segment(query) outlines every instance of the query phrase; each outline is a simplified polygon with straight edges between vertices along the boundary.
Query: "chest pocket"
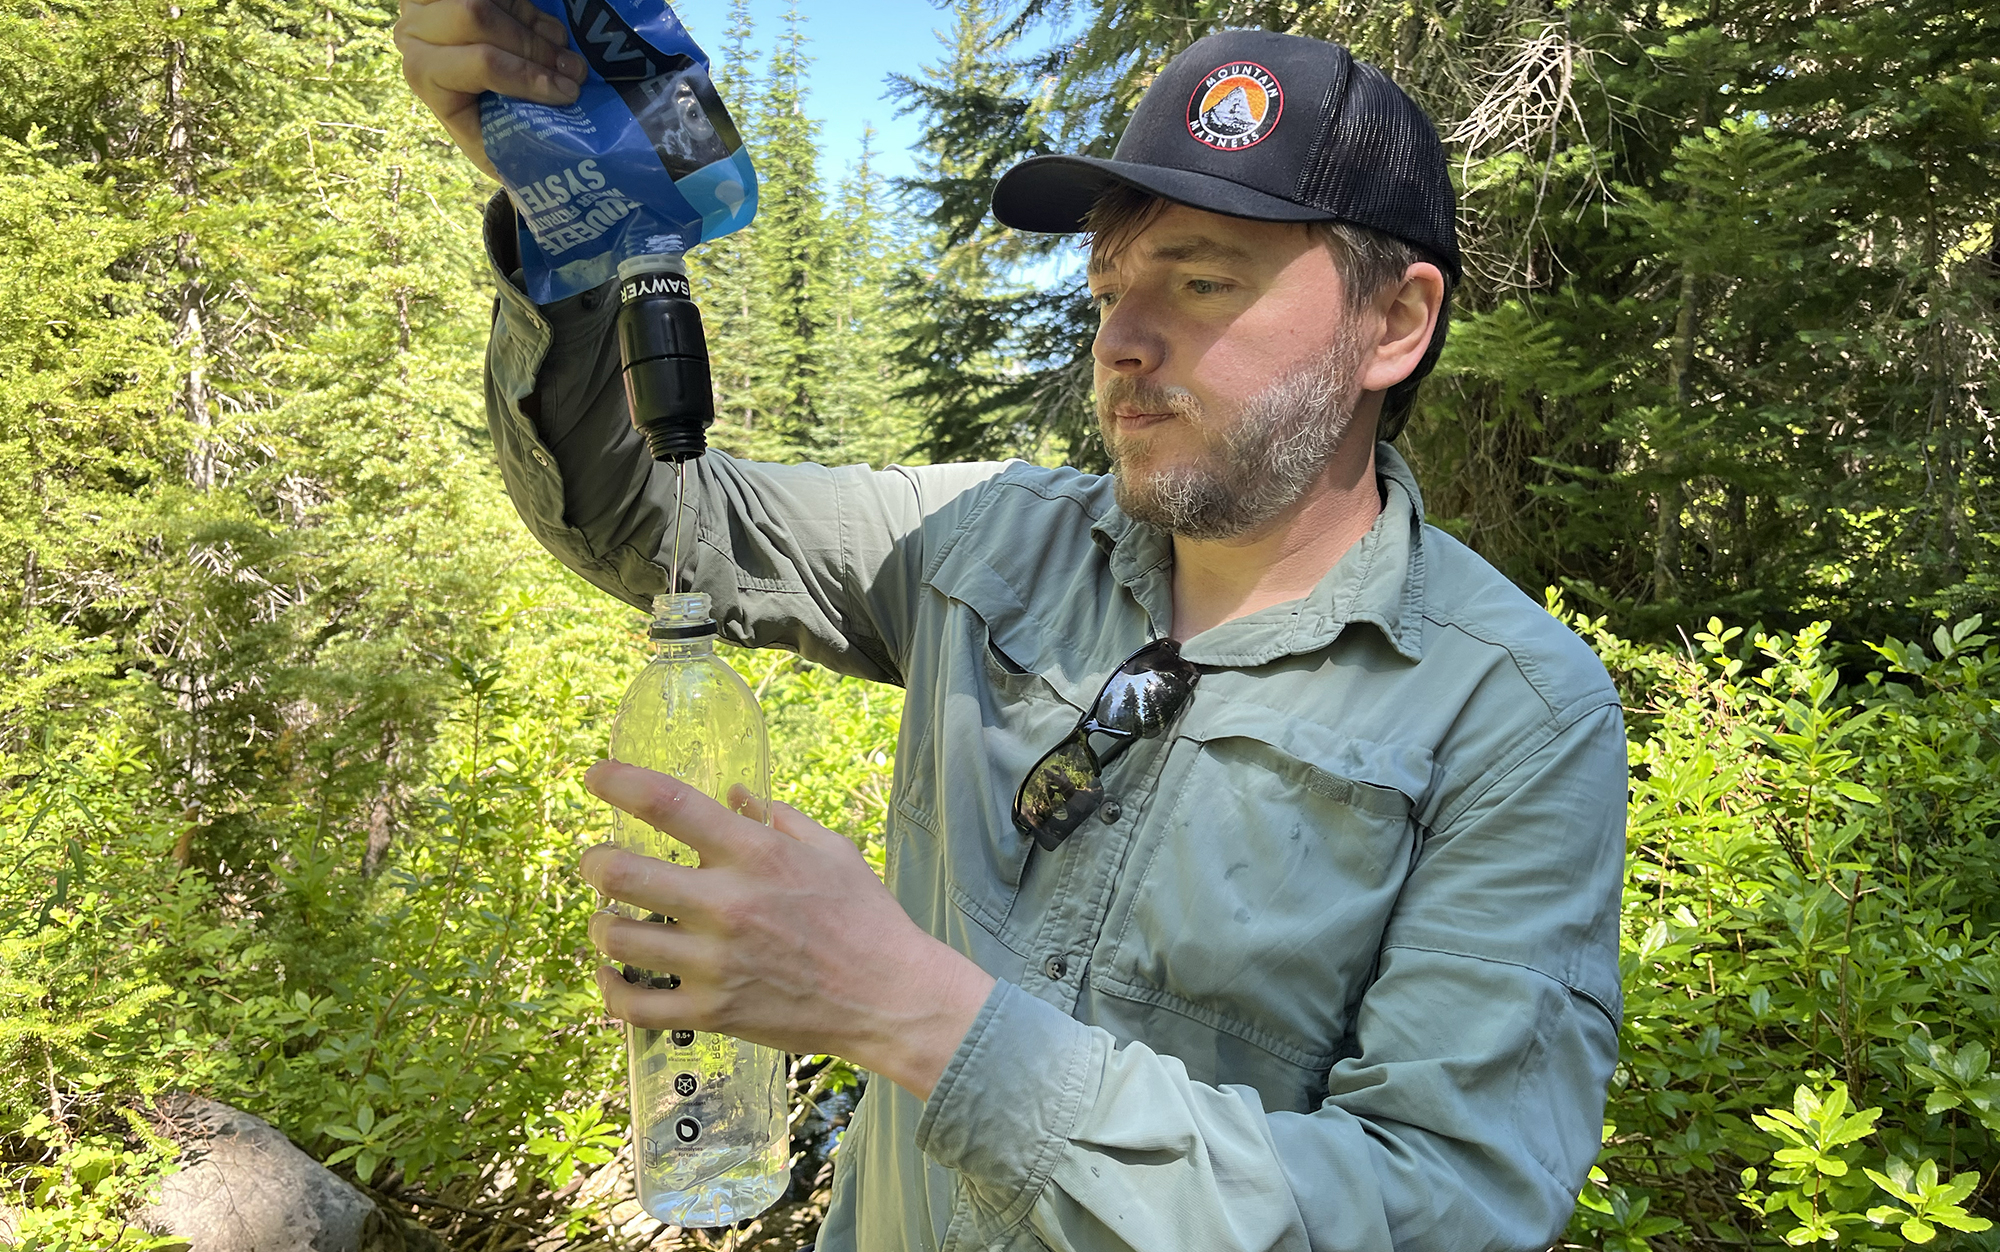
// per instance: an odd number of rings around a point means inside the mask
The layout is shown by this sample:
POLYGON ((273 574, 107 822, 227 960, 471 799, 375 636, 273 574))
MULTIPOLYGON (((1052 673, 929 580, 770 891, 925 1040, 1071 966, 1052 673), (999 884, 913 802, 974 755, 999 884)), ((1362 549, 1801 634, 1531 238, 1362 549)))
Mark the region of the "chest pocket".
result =
MULTIPOLYGON (((1162 770, 1160 819, 1147 821, 1133 860, 1139 870, 1122 881, 1093 982, 1111 994, 1146 1002, 1243 1041, 1299 1069, 1322 1075, 1338 1056, 1355 1006, 1372 979, 1382 934, 1415 852, 1412 802, 1428 785, 1430 759, 1424 750, 1346 739, 1326 728, 1203 689, 1189 708, 1162 770)), ((1194 1037, 1183 1051, 1202 1051, 1194 1037)))
POLYGON ((914 899, 948 897, 958 910, 1003 939, 1032 843, 1011 824, 1014 792, 1033 763, 1071 729, 1082 711, 1069 696, 1063 661, 1046 630, 1024 611, 1012 589, 982 561, 950 559, 931 577, 930 588, 943 597, 941 624, 931 657, 936 673, 923 735, 905 765, 894 813, 906 836, 891 843, 895 891, 907 906, 914 899))

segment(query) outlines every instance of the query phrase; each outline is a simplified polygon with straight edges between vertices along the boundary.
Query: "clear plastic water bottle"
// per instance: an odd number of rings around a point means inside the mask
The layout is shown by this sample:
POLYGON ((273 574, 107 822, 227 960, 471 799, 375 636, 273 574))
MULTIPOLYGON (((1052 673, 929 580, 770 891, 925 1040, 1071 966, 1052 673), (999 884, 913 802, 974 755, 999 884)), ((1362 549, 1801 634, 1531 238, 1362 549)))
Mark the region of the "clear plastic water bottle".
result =
MULTIPOLYGON (((784 1094, 784 1055, 775 1049, 693 1030, 654 1031, 626 1024, 633 1141, 640 1205, 658 1221, 684 1227, 723 1226, 754 1216, 775 1202, 787 1187, 789 1146, 784 1094)), ((626 692, 613 725, 611 758, 670 774, 727 804, 730 788, 739 784, 760 798, 769 798, 767 735, 757 700, 739 675, 714 652, 715 627, 706 593, 658 595, 650 632, 657 654, 626 692)), ((615 812, 613 840, 624 848, 691 866, 697 859, 691 849, 625 813, 615 812)), ((676 974, 626 967, 626 981, 670 989, 679 985, 676 974)), ((642 915, 621 903, 616 909, 630 918, 642 915)), ((673 924, 657 913, 644 920, 673 924)))

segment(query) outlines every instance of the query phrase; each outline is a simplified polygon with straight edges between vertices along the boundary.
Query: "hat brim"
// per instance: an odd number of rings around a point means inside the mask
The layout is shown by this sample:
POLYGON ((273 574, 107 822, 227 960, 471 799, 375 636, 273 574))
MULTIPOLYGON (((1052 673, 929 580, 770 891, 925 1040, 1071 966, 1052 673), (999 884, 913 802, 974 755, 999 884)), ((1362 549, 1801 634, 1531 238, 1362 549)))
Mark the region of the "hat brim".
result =
POLYGON ((1260 220, 1295 222, 1333 220, 1324 210, 1302 205, 1208 174, 1109 159, 1063 155, 1033 157, 1012 167, 996 182, 991 210, 1000 223, 1019 230, 1047 233, 1072 233, 1084 230, 1087 216, 1100 195, 1112 185, 1125 184, 1184 205, 1228 216, 1260 220))

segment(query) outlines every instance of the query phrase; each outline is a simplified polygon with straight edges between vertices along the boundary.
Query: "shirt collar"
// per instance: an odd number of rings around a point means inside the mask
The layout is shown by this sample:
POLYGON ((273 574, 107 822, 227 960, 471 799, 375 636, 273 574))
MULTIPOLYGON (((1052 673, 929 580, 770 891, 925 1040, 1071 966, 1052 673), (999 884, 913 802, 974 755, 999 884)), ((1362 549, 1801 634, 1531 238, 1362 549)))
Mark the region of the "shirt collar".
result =
MULTIPOLYGON (((1183 655, 1202 665, 1246 667, 1326 648, 1350 623, 1367 623, 1377 628, 1395 651, 1412 662, 1421 660, 1425 561, 1422 543, 1424 519, 1422 495, 1409 465, 1390 443, 1376 444, 1376 472, 1385 503, 1369 532, 1347 552, 1304 598, 1269 607, 1218 626, 1184 643, 1183 655)), ((1094 536, 1108 548, 1111 574, 1146 609, 1157 631, 1164 634, 1171 625, 1172 540, 1163 530, 1129 518, 1114 504, 1093 525, 1094 536)))

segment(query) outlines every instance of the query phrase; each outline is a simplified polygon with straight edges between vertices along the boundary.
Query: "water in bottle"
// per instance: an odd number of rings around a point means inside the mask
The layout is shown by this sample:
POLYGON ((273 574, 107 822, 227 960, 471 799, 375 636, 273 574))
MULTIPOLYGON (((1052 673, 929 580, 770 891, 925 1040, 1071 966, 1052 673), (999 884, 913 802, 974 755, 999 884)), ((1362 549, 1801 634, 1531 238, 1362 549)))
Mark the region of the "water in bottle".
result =
MULTIPOLYGON (((753 1216, 777 1200, 788 1184, 788 1137, 784 1095, 784 1057, 777 1050, 706 1032, 645 1029, 626 1024, 634 1154, 641 1206, 659 1222, 686 1227, 723 1226, 753 1216)), ((715 633, 707 594, 693 593, 656 596, 651 634, 657 654, 625 694, 613 726, 612 759, 668 773, 727 804, 731 787, 740 785, 761 799, 769 796, 767 735, 755 697, 737 673, 713 652, 715 633)), ((685 865, 697 863, 693 851, 628 814, 614 813, 614 840, 625 848, 685 865)), ((665 989, 679 986, 677 974, 626 968, 626 980, 665 989)), ((655 913, 644 919, 664 926, 675 923, 655 913)), ((626 916, 642 916, 622 903, 615 907, 626 916)))

